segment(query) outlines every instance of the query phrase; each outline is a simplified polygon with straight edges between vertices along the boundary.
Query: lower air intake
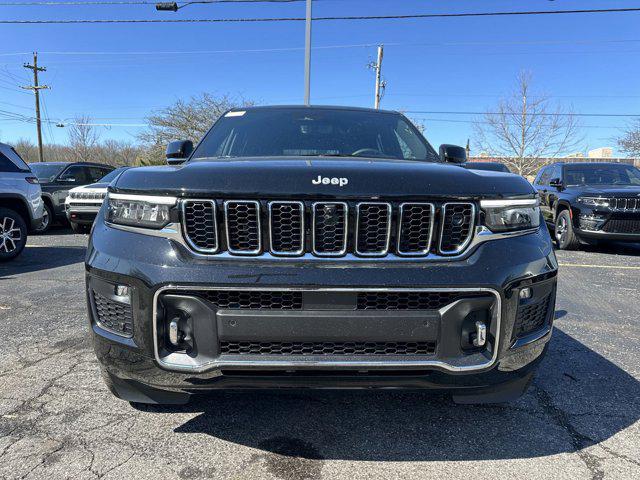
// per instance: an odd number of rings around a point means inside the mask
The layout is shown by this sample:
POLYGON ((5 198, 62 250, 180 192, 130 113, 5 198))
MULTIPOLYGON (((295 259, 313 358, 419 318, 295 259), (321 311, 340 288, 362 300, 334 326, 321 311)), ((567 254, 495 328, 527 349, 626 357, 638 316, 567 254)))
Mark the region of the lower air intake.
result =
POLYGON ((132 309, 130 305, 125 304, 113 301, 93 290, 92 294, 96 312, 96 323, 102 328, 121 336, 132 337, 133 333, 133 318, 132 309))
POLYGON ((289 343, 281 342, 225 342, 220 342, 221 354, 226 355, 298 355, 302 356, 309 355, 321 356, 348 355, 378 355, 382 356, 403 355, 431 355, 435 353, 436 344, 432 342, 344 342, 340 343, 332 342, 293 342, 289 343))

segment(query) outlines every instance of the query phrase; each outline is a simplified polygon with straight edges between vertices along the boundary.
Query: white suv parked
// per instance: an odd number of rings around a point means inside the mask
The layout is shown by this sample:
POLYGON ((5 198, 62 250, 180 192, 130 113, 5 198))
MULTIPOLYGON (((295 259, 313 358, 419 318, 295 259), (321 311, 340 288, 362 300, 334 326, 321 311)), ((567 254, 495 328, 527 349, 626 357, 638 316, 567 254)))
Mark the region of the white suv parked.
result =
POLYGON ((0 142, 0 262, 10 260, 19 255, 26 244, 28 231, 38 228, 42 222, 43 212, 43 205, 41 197, 41 188, 37 179, 32 173, 29 167, 11 146, 0 142))

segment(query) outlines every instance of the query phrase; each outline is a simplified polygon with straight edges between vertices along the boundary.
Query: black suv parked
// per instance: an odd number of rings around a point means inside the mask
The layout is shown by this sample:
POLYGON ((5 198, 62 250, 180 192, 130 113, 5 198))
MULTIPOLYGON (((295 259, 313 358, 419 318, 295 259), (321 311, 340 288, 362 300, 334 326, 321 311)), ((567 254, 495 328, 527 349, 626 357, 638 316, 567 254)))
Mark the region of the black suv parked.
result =
POLYGON ((577 249, 582 243, 593 244, 605 240, 640 242, 640 170, 629 164, 599 163, 555 163, 543 168, 536 177, 534 184, 540 195, 542 211, 549 226, 554 230, 558 246, 562 249, 577 249))
POLYGON ((61 162, 30 163, 31 169, 40 181, 45 210, 43 221, 37 232, 42 233, 48 230, 52 222, 56 220, 66 220, 65 207, 65 201, 69 190, 75 187, 95 183, 115 168, 104 164, 85 162, 77 162, 73 163, 61 162))
POLYGON ((190 141, 174 142, 167 149, 168 161, 184 165, 126 170, 112 185, 92 230, 87 257, 87 296, 95 349, 109 387, 118 397, 137 402, 184 403, 194 393, 220 388, 430 388, 451 390, 457 402, 497 402, 511 400, 524 392, 550 338, 555 305, 557 264, 548 230, 543 227, 535 191, 524 178, 510 174, 478 172, 444 162, 465 162, 464 148, 442 145, 439 156, 414 126, 400 113, 340 107, 256 107, 229 111, 219 119, 194 150, 190 141))

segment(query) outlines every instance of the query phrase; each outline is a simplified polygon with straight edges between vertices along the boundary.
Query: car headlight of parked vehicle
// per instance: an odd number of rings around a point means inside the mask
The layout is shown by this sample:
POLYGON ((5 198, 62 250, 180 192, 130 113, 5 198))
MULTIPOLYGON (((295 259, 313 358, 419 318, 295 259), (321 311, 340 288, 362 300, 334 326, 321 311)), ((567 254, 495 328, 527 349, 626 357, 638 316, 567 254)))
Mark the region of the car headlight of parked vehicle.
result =
POLYGON ((540 225, 540 211, 538 199, 513 199, 511 200, 481 200, 481 207, 484 212, 484 223, 487 228, 494 232, 507 232, 525 230, 536 228, 540 225))
POLYGON ((166 226, 170 222, 171 210, 176 204, 177 200, 175 197, 151 196, 108 193, 108 205, 106 215, 106 220, 111 223, 122 225, 145 228, 156 229, 160 229, 166 226))
POLYGON ((587 206, 594 207, 610 208, 611 204, 611 198, 592 197, 586 196, 577 197, 579 202, 587 206))

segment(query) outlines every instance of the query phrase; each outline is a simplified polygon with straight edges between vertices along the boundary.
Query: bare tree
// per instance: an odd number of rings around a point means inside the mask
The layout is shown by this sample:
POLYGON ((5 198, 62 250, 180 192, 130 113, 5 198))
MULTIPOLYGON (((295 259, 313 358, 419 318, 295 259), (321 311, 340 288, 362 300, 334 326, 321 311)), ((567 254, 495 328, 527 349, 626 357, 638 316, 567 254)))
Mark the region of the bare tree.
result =
POLYGON ((630 156, 640 156, 640 120, 636 120, 633 124, 628 127, 624 132, 624 135, 618 139, 617 143, 621 150, 630 156))
POLYGON ((476 147, 491 156, 498 157, 513 171, 522 175, 532 175, 540 168, 540 158, 556 157, 576 149, 582 140, 579 134, 579 126, 575 116, 569 111, 563 110, 561 106, 554 104, 549 96, 531 93, 531 73, 521 72, 517 78, 517 89, 508 97, 503 99, 480 119, 474 125, 476 147))
POLYGON ((100 135, 95 126, 91 125, 91 118, 86 115, 75 118, 68 128, 69 141, 72 151, 73 156, 75 161, 91 161, 95 160, 96 147, 99 143, 100 135))
POLYGON ((138 157, 138 164, 155 164, 164 162, 164 150, 167 143, 173 140, 191 140, 195 143, 204 135, 215 121, 227 110, 235 107, 252 105, 250 101, 225 95, 217 97, 207 93, 203 93, 188 100, 178 100, 172 105, 150 115, 147 119, 149 125, 148 129, 142 132, 138 137, 146 148, 138 157))

